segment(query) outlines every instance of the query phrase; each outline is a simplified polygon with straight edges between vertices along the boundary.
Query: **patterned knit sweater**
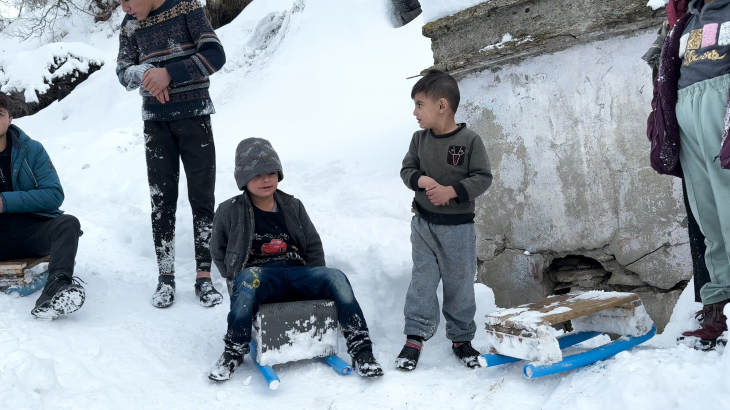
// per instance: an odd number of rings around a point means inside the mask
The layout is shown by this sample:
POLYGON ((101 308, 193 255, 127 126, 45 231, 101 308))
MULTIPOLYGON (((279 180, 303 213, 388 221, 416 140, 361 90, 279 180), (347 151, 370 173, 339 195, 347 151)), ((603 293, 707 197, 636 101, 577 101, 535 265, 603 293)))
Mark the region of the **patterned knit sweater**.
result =
POLYGON ((140 88, 140 93, 143 97, 142 115, 144 121, 170 121, 210 114, 215 112, 208 90, 210 83, 208 77, 223 67, 225 60, 225 54, 222 46, 208 20, 200 3, 196 0, 168 0, 159 8, 151 12, 145 20, 139 20, 126 14, 121 26, 119 51, 116 72, 121 83, 129 90, 140 88), (170 84, 169 101, 162 104, 142 86, 142 78, 147 69, 165 67, 172 80, 170 84))

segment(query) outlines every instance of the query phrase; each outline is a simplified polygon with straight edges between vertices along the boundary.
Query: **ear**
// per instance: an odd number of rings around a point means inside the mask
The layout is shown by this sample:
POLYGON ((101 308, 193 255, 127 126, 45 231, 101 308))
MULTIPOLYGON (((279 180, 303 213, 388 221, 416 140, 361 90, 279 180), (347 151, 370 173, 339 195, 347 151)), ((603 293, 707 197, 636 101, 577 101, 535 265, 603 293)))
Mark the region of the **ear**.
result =
POLYGON ((449 105, 448 101, 444 98, 440 98, 438 102, 439 102, 439 113, 444 113, 448 110, 449 106, 449 105))

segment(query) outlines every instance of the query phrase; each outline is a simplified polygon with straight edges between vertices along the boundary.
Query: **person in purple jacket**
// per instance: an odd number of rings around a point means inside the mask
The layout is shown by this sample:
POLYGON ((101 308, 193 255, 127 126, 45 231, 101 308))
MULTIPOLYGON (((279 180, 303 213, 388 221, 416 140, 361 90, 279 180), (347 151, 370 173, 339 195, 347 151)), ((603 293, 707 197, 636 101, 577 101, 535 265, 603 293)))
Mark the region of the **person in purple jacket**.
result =
POLYGON ((675 25, 664 43, 655 91, 654 109, 649 121, 649 136, 652 141, 652 166, 660 172, 676 175, 684 174, 690 207, 706 239, 705 259, 711 280, 700 291, 704 308, 697 314, 701 328, 683 333, 683 338, 695 338, 700 348, 712 348, 727 329, 727 319, 722 310, 730 299, 730 174, 729 147, 727 141, 730 118, 728 99, 730 87, 730 0, 694 0, 688 5, 689 12, 675 25))

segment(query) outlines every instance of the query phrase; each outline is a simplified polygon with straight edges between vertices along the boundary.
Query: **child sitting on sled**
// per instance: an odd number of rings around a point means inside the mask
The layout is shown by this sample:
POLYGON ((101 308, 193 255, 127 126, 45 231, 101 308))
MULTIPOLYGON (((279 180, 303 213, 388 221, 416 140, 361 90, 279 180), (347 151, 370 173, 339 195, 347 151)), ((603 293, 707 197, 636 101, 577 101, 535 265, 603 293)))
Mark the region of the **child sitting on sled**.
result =
POLYGON ((277 189, 278 182, 283 179, 283 168, 276 152, 267 139, 249 138, 241 141, 236 150, 234 175, 238 186, 243 193, 220 204, 215 214, 211 242, 211 254, 214 262, 227 281, 231 300, 231 309, 228 315, 228 330, 224 338, 225 350, 215 363, 208 378, 217 381, 229 380, 236 367, 242 364, 244 355, 249 352, 252 323, 260 304, 302 300, 330 299, 336 302, 339 320, 355 370, 363 377, 378 377, 384 373, 374 357, 366 321, 346 276, 339 270, 326 267, 322 242, 303 205, 299 200, 277 189))

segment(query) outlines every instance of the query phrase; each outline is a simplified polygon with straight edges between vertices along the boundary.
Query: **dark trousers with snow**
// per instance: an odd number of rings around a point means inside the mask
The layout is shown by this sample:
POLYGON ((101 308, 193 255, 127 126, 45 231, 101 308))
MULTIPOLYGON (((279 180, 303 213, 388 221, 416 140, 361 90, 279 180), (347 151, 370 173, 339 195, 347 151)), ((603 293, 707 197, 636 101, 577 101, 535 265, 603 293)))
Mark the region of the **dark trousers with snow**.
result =
POLYGON ((0 261, 12 260, 40 256, 50 255, 49 275, 63 274, 70 278, 73 276, 74 262, 77 251, 80 232, 80 223, 74 216, 66 214, 53 218, 24 213, 5 213, 0 215, 0 261))
POLYGON ((215 182, 215 149, 209 115, 171 121, 144 121, 144 128, 148 177, 152 207, 152 222, 153 236, 160 275, 167 274, 174 274, 174 248, 176 212, 181 159, 186 173, 188 191, 188 197, 192 210, 196 267, 198 271, 210 271, 211 261, 209 246, 215 202, 214 194, 215 182))
POLYGON ((351 356, 356 355, 361 349, 372 346, 364 316, 346 276, 341 271, 323 266, 313 267, 303 266, 295 262, 273 262, 262 266, 247 268, 237 275, 232 284, 231 309, 228 315, 228 330, 225 338, 226 342, 247 346, 251 339, 251 329, 254 316, 257 314, 260 304, 307 300, 329 299, 335 301, 338 311, 339 322, 351 356))

